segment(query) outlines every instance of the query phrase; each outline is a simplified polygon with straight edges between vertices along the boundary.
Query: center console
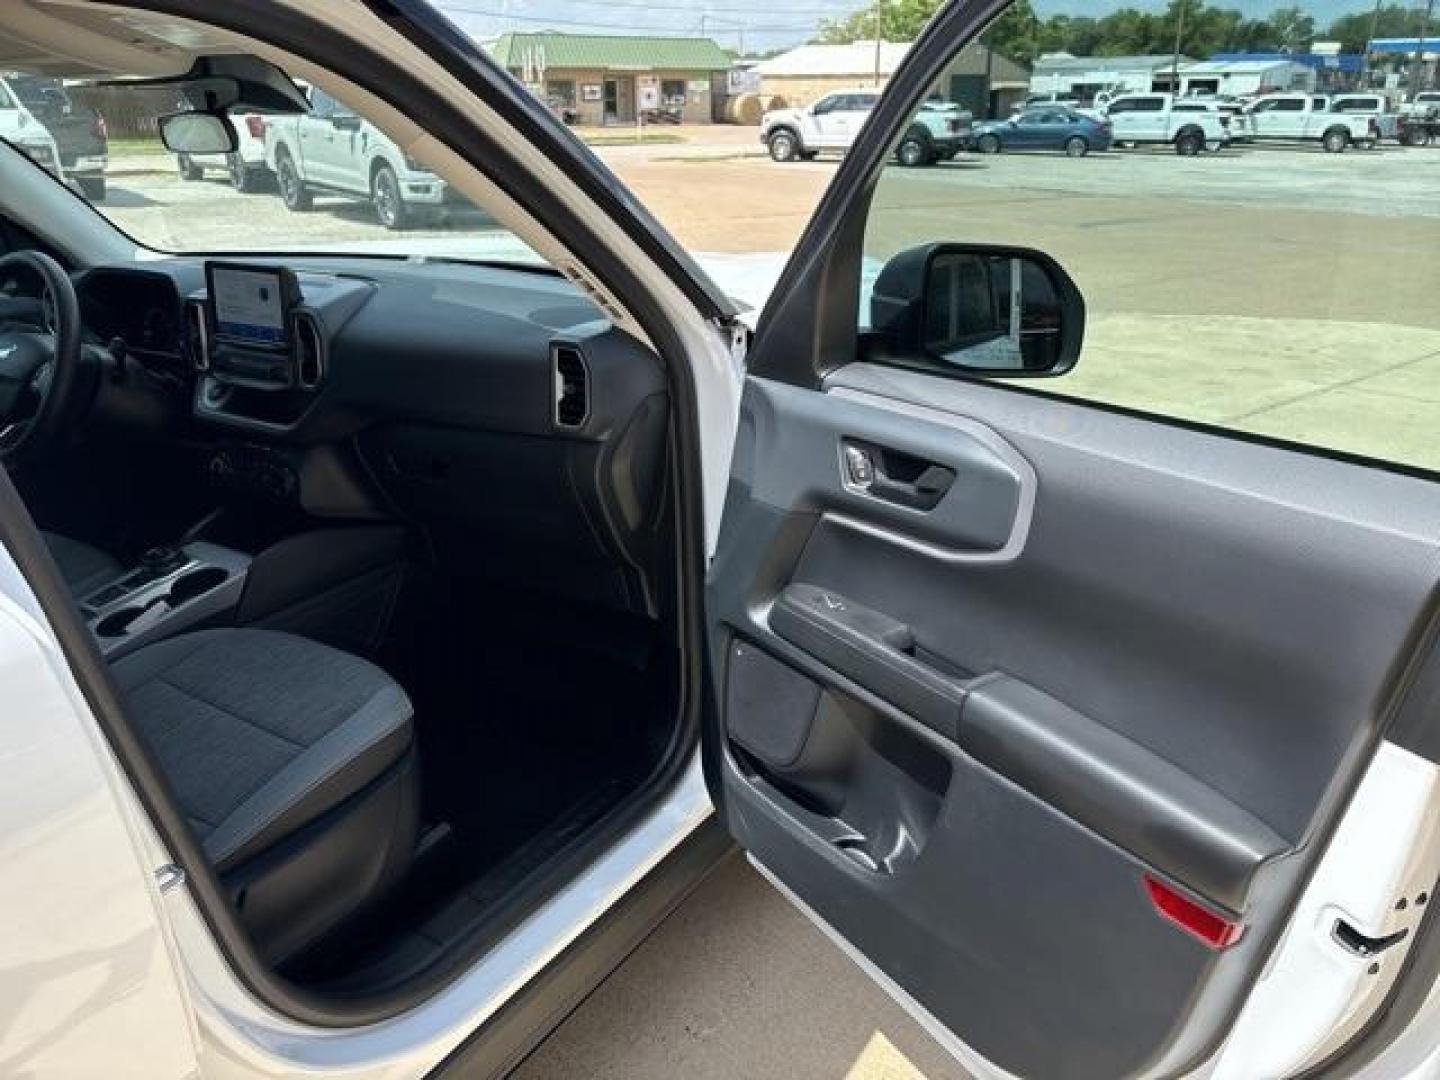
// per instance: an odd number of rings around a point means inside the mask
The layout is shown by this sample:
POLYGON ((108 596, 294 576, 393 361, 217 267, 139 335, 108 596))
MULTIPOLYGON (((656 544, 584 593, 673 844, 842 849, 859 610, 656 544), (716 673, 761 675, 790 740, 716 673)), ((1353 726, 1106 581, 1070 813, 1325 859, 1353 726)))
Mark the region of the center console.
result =
POLYGON ((160 548, 146 552, 140 565, 80 599, 80 608, 104 655, 112 660, 145 644, 221 618, 238 608, 252 559, 243 553, 209 543, 195 542, 180 548, 160 548))
POLYGON ((373 283, 353 278, 296 271, 286 266, 209 260, 205 265, 206 288, 189 295, 185 304, 186 342, 198 376, 194 406, 197 417, 256 432, 285 433, 297 427, 324 388, 330 340, 335 330, 360 308, 374 291, 373 283))

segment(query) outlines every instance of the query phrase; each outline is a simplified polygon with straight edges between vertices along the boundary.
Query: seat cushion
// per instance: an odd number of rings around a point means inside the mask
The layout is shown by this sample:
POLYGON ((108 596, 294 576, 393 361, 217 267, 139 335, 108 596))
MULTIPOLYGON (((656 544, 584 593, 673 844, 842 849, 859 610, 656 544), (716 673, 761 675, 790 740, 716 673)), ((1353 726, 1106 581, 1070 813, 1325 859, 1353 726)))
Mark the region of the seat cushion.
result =
POLYGON ((74 597, 82 598, 108 582, 120 577, 124 569, 118 561, 106 552, 83 542, 56 533, 42 532, 42 536, 60 570, 62 576, 74 597))
POLYGON ((403 690, 383 671, 365 660, 297 636, 267 630, 222 628, 179 636, 135 651, 115 664, 114 673, 128 699, 130 714, 150 745, 212 861, 221 872, 258 854, 356 794, 403 758, 413 739, 412 707, 403 690))

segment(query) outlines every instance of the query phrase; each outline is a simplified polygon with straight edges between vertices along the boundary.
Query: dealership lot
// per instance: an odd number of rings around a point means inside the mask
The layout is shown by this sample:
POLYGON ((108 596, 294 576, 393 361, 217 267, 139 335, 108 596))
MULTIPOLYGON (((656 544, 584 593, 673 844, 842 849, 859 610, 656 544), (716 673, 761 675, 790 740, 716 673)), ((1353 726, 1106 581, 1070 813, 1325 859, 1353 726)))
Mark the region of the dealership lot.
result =
MULTIPOLYGON (((1314 148, 1252 147, 1186 159, 1161 150, 1122 152, 1070 159, 1057 154, 971 156, 927 169, 888 169, 875 198, 883 228, 866 245, 878 257, 937 236, 1034 246, 1055 255, 1078 281, 1090 307, 1086 350, 1078 370, 1044 388, 1440 469, 1440 306, 1421 272, 1440 237, 1440 149, 1385 149, 1328 154, 1314 148)), ((689 248, 703 252, 784 252, 794 244, 836 167, 834 160, 777 165, 735 139, 708 146, 604 147, 599 153, 689 248)), ((220 180, 182 182, 162 157, 113 178, 107 213, 147 235, 169 234, 178 248, 244 249, 247 235, 291 235, 297 248, 357 245, 482 257, 496 248, 493 222, 471 211, 402 235, 383 231, 363 203, 322 198, 311 213, 290 213, 273 193, 237 194, 220 180)))

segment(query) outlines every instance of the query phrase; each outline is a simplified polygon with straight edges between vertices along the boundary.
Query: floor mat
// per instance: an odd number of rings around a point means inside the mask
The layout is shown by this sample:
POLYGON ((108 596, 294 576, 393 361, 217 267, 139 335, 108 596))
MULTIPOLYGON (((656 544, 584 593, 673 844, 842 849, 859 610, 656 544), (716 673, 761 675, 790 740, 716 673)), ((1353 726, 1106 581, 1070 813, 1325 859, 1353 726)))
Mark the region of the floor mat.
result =
POLYGON ((674 720, 673 665, 657 645, 653 625, 499 591, 479 595, 472 589, 425 593, 398 626, 379 661, 404 686, 415 704, 425 821, 447 823, 450 835, 420 862, 391 900, 296 965, 291 976, 307 983, 352 985, 413 966, 435 951, 437 940, 463 931, 467 912, 473 917, 621 802, 658 763, 674 720))

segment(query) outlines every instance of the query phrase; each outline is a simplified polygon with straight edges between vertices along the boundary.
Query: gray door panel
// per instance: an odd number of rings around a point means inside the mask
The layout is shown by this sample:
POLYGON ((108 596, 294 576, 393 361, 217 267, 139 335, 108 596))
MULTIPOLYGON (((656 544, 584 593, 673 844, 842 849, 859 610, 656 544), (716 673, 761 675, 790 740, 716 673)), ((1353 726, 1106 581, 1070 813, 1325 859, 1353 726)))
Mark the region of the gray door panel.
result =
POLYGON ((834 374, 824 394, 752 377, 746 389, 731 489, 708 597, 724 734, 711 782, 728 825, 752 854, 960 1038, 998 1064, 1023 1076, 1112 1077, 1188 1067, 1215 1048, 1260 969, 1374 742, 1440 582, 1440 489, 1426 481, 981 385, 859 364, 834 374), (856 485, 844 451, 851 445, 895 451, 909 476, 938 466, 950 481, 929 510, 856 485), (1237 944, 1217 952, 1159 916, 1147 892, 1147 877, 1246 927, 1237 944))

